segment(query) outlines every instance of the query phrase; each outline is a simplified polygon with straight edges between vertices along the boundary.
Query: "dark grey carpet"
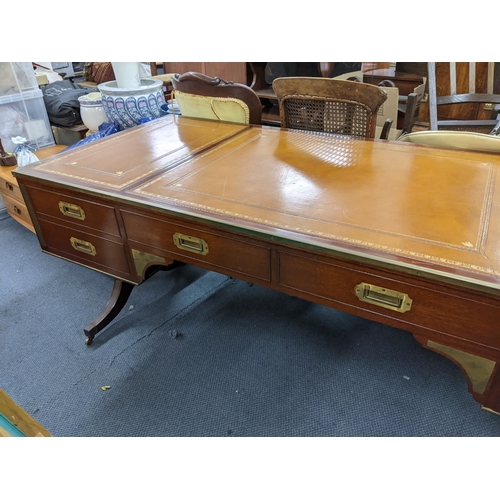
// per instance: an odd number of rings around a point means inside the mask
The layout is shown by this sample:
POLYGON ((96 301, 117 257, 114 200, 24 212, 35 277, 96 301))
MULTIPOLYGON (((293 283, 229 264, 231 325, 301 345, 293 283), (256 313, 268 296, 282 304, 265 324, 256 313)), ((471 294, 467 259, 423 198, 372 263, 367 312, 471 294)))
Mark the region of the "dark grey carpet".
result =
POLYGON ((423 348, 408 333, 187 265, 170 272, 161 272, 133 291, 128 304, 115 320, 96 337, 92 347, 85 346, 83 329, 100 311, 110 296, 113 280, 108 276, 42 253, 35 236, 10 218, 0 221, 0 386, 56 436, 500 436, 500 417, 483 411, 468 392, 466 381, 458 367, 444 357, 423 348))

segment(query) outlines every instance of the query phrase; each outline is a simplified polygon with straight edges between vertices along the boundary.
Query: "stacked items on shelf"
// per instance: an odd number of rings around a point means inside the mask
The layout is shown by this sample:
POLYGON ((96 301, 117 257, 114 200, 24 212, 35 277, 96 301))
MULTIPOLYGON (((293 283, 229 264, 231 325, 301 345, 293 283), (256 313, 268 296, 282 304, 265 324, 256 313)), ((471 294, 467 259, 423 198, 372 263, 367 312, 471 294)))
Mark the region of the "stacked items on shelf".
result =
POLYGON ((54 139, 43 99, 43 94, 38 86, 36 76, 31 62, 0 62, 0 137, 6 152, 13 152, 16 146, 12 141, 13 137, 21 136, 27 139, 27 144, 35 150, 49 146, 54 145, 54 139))
POLYGON ((0 219, 5 217, 7 212, 14 216, 21 210, 20 205, 23 198, 12 200, 13 189, 18 187, 8 179, 4 179, 16 165, 12 165, 12 155, 17 145, 11 140, 15 137, 23 137, 27 140, 26 144, 34 150, 55 145, 54 139, 43 98, 43 94, 39 87, 33 66, 31 62, 0 62, 0 139, 3 146, 2 150, 1 171, 2 192, 0 198, 0 219))

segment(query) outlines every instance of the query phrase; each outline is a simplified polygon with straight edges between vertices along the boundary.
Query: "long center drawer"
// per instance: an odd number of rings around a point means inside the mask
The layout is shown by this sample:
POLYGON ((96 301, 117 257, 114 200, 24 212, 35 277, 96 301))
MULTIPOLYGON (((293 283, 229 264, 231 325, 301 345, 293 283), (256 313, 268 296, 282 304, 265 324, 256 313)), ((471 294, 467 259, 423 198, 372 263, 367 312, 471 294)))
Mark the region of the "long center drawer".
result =
POLYGON ((279 257, 279 284, 282 291, 295 293, 309 300, 321 302, 334 308, 342 306, 344 310, 356 314, 363 310, 370 314, 370 319, 389 318, 396 321, 399 328, 412 330, 411 326, 416 326, 495 349, 500 352, 500 337, 497 324, 500 313, 500 301, 492 297, 483 297, 472 292, 463 292, 435 284, 422 282, 418 279, 374 269, 364 271, 349 264, 318 257, 314 258, 281 251, 279 257), (482 326, 479 332, 477 326, 480 320, 482 326))
POLYGON ((144 246, 155 250, 158 255, 168 255, 185 262, 194 264, 224 273, 244 278, 245 276, 267 282, 271 280, 270 246, 253 242, 218 230, 202 229, 194 225, 172 222, 153 217, 126 211, 121 212, 126 232, 129 248, 141 250, 144 246))

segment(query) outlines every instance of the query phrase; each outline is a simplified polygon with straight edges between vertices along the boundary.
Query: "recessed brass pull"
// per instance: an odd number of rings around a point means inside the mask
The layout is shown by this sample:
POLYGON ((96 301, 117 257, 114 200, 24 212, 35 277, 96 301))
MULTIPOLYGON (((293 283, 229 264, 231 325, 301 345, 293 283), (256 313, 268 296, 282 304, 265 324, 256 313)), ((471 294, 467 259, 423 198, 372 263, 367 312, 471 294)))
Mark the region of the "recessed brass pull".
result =
POLYGON ((186 235, 179 233, 174 233, 173 238, 174 244, 180 249, 188 251, 202 255, 207 255, 209 251, 208 245, 205 240, 200 238, 186 235))
POLYGON ((403 313, 411 309, 412 299, 407 294, 365 283, 359 283, 355 289, 355 293, 361 302, 365 302, 399 312, 403 313))
POLYGON ((72 247, 76 250, 94 256, 96 255, 96 250, 94 245, 89 242, 75 238, 76 237, 71 237, 70 240, 72 247))
POLYGON ((66 216, 75 218, 81 220, 85 220, 85 212, 80 206, 60 201, 58 205, 61 212, 66 216))

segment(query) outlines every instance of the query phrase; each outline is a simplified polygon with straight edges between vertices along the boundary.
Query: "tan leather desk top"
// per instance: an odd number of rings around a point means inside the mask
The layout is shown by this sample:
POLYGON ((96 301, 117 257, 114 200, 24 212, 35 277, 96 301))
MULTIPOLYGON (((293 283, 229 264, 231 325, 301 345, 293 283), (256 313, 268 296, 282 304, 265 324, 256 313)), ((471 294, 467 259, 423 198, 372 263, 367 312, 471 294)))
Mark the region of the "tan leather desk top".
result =
POLYGON ((268 235, 312 247, 321 247, 491 287, 500 289, 500 187, 497 173, 500 166, 500 156, 417 146, 393 142, 364 140, 342 137, 222 123, 167 116, 81 148, 76 148, 45 161, 18 170, 19 174, 68 185, 115 199, 123 199, 227 224, 243 231, 268 235))

